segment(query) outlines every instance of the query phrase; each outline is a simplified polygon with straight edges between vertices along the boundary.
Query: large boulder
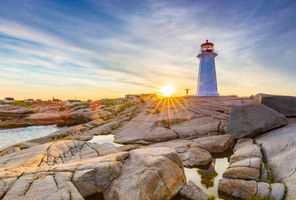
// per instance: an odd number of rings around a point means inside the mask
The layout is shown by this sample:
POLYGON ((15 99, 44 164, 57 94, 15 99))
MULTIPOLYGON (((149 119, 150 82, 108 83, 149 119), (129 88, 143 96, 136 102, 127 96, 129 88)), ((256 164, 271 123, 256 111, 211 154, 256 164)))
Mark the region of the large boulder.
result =
POLYGON ((152 200, 165 199, 170 199, 175 196, 184 184, 186 180, 184 173, 182 162, 174 149, 168 148, 144 148, 130 151, 130 156, 125 162, 120 176, 114 180, 108 189, 104 191, 104 196, 106 200, 118 200, 116 199, 125 200, 136 199, 141 200, 148 199, 152 200))
POLYGON ((198 118, 187 121, 177 124, 171 126, 171 129, 177 134, 179 138, 194 138, 202 136, 212 135, 216 135, 219 131, 219 126, 220 122, 218 119, 210 117, 200 117, 202 118, 198 118))
POLYGON ((235 138, 252 137, 260 133, 264 133, 265 132, 288 124, 288 120, 286 119, 284 115, 280 114, 276 111, 264 105, 260 104, 252 104, 254 105, 249 105, 233 107, 230 110, 230 117, 229 124, 224 128, 225 132, 230 134, 234 136, 235 138))
POLYGON ((255 99, 258 103, 263 104, 283 114, 288 117, 296 117, 296 97, 290 96, 269 95, 265 94, 257 94, 255 97, 255 99))
POLYGON ((190 168, 195 167, 207 167, 212 162, 212 158, 211 154, 207 151, 203 149, 196 147, 191 147, 184 156, 184 160, 183 158, 184 164, 185 166, 190 168))

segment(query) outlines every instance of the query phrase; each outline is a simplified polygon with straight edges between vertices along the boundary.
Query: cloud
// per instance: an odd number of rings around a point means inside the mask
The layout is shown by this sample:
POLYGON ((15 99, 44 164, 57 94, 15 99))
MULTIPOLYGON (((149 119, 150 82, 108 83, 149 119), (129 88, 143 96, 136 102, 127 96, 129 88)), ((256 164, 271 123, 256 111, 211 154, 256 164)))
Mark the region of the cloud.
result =
MULTIPOLYGON (((283 51, 292 44, 287 44, 277 47, 282 42, 283 38, 294 38, 296 28, 287 30, 277 42, 273 37, 273 31, 279 24, 281 19, 286 19, 287 15, 293 15, 290 8, 276 13, 280 20, 267 20, 271 13, 260 14, 260 6, 251 4, 239 6, 232 9, 234 5, 228 5, 231 9, 212 3, 203 4, 187 1, 183 4, 167 2, 149 1, 131 6, 117 6, 108 2, 88 1, 87 7, 92 12, 77 7, 75 11, 64 10, 64 6, 50 2, 45 6, 39 4, 27 5, 19 9, 21 14, 25 14, 29 20, 0 16, 0 84, 9 80, 17 80, 14 85, 9 81, 11 87, 18 87, 29 92, 29 88, 35 88, 32 92, 37 96, 36 91, 44 89, 61 91, 68 90, 75 93, 75 88, 82 93, 80 98, 114 96, 119 96, 126 93, 147 92, 155 92, 162 85, 168 82, 176 85, 178 94, 184 94, 184 88, 195 90, 198 64, 197 55, 200 43, 207 39, 214 42, 220 55, 216 58, 220 94, 231 94, 248 95, 261 90, 277 93, 283 92, 288 93, 287 89, 283 90, 284 85, 296 86, 291 77, 296 73, 291 67, 294 60, 295 46, 278 60, 267 57, 283 51), (285 62, 284 67, 278 68, 274 63, 285 62), (37 11, 29 13, 26 9, 37 11), (15 73, 6 69, 14 69, 15 73)), ((10 7, 6 7, 6 13, 9 12, 10 7)), ((290 42, 295 45, 295 39, 290 42)), ((62 94, 66 98, 68 94, 62 94)))

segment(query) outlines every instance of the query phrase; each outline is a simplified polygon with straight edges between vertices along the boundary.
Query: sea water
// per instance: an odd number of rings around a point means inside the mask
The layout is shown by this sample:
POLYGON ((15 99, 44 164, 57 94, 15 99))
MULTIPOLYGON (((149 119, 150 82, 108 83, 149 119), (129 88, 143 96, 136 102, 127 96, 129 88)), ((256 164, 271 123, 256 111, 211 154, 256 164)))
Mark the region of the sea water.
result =
POLYGON ((20 128, 6 129, 1 129, 0 132, 0 148, 7 146, 13 145, 13 144, 33 139, 45 136, 62 129, 61 127, 57 127, 56 125, 50 125, 46 126, 32 126, 20 128))

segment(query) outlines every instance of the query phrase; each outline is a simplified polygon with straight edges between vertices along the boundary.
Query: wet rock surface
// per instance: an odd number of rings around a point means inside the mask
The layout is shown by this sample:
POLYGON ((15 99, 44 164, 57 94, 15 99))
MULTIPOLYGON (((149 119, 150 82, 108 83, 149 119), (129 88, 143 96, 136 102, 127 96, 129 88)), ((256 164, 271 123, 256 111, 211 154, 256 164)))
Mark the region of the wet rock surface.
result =
POLYGON ((230 111, 230 117, 229 124, 224 128, 225 132, 234 136, 235 138, 252 137, 259 134, 288 124, 288 120, 286 119, 284 115, 280 114, 276 111, 264 105, 260 104, 255 104, 251 105, 241 106, 232 107, 230 111))

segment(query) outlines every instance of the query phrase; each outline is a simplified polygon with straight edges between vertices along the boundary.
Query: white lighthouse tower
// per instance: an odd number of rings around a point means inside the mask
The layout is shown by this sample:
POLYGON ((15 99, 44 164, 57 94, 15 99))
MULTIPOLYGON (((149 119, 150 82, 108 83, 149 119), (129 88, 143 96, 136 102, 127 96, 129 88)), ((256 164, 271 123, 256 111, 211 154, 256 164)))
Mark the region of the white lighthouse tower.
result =
POLYGON ((219 96, 219 94, 217 88, 217 81, 215 65, 215 58, 218 54, 214 51, 214 44, 206 40, 206 42, 201 45, 201 49, 199 54, 196 56, 200 59, 199 68, 198 80, 196 96, 219 96))

